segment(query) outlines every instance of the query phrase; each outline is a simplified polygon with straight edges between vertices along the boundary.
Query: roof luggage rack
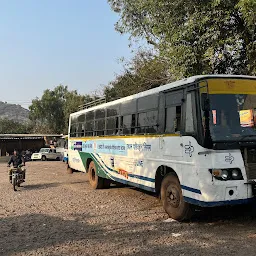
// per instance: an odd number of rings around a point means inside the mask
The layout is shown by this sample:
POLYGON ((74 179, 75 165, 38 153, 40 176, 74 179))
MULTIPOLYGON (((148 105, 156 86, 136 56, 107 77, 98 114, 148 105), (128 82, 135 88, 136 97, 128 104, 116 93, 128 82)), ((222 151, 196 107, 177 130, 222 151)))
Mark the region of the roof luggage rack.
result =
POLYGON ((95 100, 79 106, 78 109, 79 111, 82 110, 90 108, 94 106, 100 105, 101 104, 106 103, 106 98, 104 97, 100 98, 99 98, 95 100))

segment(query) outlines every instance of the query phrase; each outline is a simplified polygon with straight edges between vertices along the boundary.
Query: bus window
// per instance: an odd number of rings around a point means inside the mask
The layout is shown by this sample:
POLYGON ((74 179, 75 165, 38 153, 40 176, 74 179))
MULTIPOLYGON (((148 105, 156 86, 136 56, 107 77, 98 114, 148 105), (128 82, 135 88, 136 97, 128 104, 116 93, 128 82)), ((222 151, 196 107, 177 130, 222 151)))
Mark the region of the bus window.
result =
POLYGON ((119 134, 119 117, 115 117, 116 123, 116 134, 119 134))
POLYGON ((87 121, 85 124, 85 136, 93 136, 94 122, 92 121, 87 121))
POLYGON ((158 111, 148 111, 150 112, 140 113, 138 115, 138 128, 137 133, 156 133, 157 131, 157 119, 158 111))
POLYGON ((95 119, 100 119, 105 118, 105 109, 97 109, 95 112, 95 119))
POLYGON ((116 118, 114 117, 110 118, 108 118, 106 122, 106 134, 109 135, 115 135, 116 133, 116 118))
POLYGON ((128 101, 122 104, 121 107, 121 115, 124 116, 128 115, 129 114, 136 113, 136 100, 132 100, 128 101))
POLYGON ((70 133, 70 137, 75 137, 76 135, 76 124, 72 124, 71 126, 70 133))
POLYGON ((181 130, 181 106, 176 106, 176 113, 175 128, 175 132, 180 132, 181 130))
POLYGON ((136 121, 136 114, 132 114, 131 130, 131 134, 134 134, 135 133, 136 121))
POLYGON ((84 130, 84 124, 83 123, 79 123, 78 126, 78 137, 80 137, 84 136, 84 132, 85 128, 84 130))
POLYGON ((85 114, 82 114, 78 116, 78 122, 81 123, 85 122, 85 114))
POLYGON ((155 94, 151 95, 144 97, 138 99, 138 112, 142 112, 142 111, 144 112, 151 109, 157 109, 158 107, 158 94, 155 94))
POLYGON ((101 119, 99 120, 95 120, 95 125, 94 130, 95 128, 95 134, 96 136, 100 136, 104 135, 105 127, 105 119, 101 119))
POLYGON ((194 110, 192 102, 192 93, 188 93, 187 95, 186 106, 186 116, 185 127, 185 131, 186 133, 190 133, 191 134, 195 132, 194 125, 193 108, 194 110))
POLYGON ((175 132, 175 128, 176 124, 175 125, 176 117, 176 107, 169 107, 165 109, 165 133, 173 133, 175 132))
POLYGON ((132 120, 132 115, 125 115, 127 116, 123 116, 121 120, 122 120, 122 122, 123 134, 125 134, 126 135, 131 134, 132 120))
POLYGON ((87 112, 86 115, 86 122, 89 121, 93 120, 94 118, 94 111, 89 111, 91 112, 87 112))
POLYGON ((118 116, 120 113, 120 105, 113 105, 115 106, 108 107, 107 110, 107 117, 109 117, 118 116))

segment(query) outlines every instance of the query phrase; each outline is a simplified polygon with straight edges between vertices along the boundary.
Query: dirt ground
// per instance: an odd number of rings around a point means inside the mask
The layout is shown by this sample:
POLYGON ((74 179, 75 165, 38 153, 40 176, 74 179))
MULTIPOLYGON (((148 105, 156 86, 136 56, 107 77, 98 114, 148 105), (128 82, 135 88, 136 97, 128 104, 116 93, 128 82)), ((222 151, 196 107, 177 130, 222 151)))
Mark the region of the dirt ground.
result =
POLYGON ((87 175, 82 173, 66 174, 66 165, 61 162, 32 162, 27 164, 27 177, 26 182, 17 192, 13 191, 11 186, 8 182, 7 168, 5 164, 0 164, 0 255, 159 255, 256 255, 256 207, 239 207, 228 209, 217 209, 199 212, 196 217, 189 222, 181 223, 170 220, 163 210, 158 198, 137 189, 125 187, 113 187, 107 190, 93 191, 88 182, 87 175))

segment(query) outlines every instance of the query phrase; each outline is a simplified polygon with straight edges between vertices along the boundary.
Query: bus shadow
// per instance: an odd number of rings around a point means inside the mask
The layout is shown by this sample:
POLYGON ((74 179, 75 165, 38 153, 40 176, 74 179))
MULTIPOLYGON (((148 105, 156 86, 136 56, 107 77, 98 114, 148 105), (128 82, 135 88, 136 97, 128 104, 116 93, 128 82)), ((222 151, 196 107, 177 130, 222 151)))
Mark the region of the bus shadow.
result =
MULTIPOLYGON (((256 219, 256 202, 250 204, 230 206, 210 207, 206 207, 192 206, 193 208, 193 214, 190 220, 184 221, 187 222, 203 222, 201 223, 208 222, 217 221, 238 220, 242 220, 240 221, 251 219, 256 219)), ((151 197, 157 199, 159 203, 159 207, 162 207, 160 196, 153 192, 147 191, 144 190, 139 188, 121 184, 120 188, 127 188, 133 191, 141 193, 151 197)), ((112 189, 116 188, 118 187, 113 186, 112 189)), ((168 218, 168 216, 166 213, 166 217, 168 218)))
POLYGON ((237 220, 244 221, 242 220, 256 219, 256 205, 255 203, 253 204, 244 205, 230 206, 221 207, 205 208, 196 208, 195 213, 191 220, 191 221, 196 222, 203 222, 220 221, 237 220))

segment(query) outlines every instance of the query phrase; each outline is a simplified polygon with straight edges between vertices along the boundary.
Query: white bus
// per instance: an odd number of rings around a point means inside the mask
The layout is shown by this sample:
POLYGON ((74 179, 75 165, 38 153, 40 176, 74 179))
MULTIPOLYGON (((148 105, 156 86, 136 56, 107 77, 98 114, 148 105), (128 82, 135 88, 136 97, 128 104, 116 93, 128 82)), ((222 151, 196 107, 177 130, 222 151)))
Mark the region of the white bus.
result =
POLYGON ((76 170, 88 173, 90 183, 95 190, 109 187, 111 181, 119 182, 157 193, 161 196, 164 208, 170 217, 179 221, 190 217, 193 205, 208 207, 248 203, 253 200, 256 194, 256 121, 256 77, 224 75, 194 76, 134 95, 79 111, 70 115, 68 154, 69 170, 76 170))

